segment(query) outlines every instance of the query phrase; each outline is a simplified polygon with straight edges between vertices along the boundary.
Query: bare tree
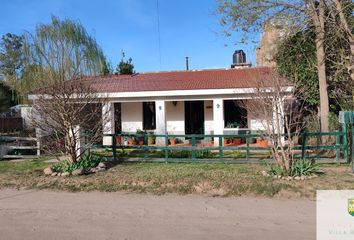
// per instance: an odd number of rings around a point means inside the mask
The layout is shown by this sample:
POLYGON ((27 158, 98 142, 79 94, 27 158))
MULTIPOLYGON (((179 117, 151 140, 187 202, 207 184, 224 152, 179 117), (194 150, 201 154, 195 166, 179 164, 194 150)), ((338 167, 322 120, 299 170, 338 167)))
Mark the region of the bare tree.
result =
POLYGON ((354 41, 353 24, 354 18, 352 14, 354 8, 354 4, 352 1, 348 1, 332 0, 333 3, 329 5, 329 9, 331 13, 332 19, 330 19, 332 25, 336 26, 337 31, 342 35, 343 35, 349 45, 350 50, 347 55, 347 60, 345 64, 352 80, 354 81, 354 41), (347 15, 352 18, 352 25, 349 24, 349 20, 347 15), (348 11, 348 14, 344 13, 348 11))
MULTIPOLYGON (((281 23, 287 29, 289 34, 293 34, 313 26, 315 30, 315 37, 317 64, 318 80, 320 92, 320 104, 321 132, 329 132, 329 101, 327 85, 325 40, 326 40, 328 20, 327 16, 329 9, 333 10, 335 15, 339 15, 339 25, 344 29, 343 33, 347 34, 351 47, 351 54, 348 68, 353 69, 353 35, 345 15, 343 13, 342 0, 283 0, 218 0, 219 3, 218 12, 221 16, 221 23, 226 29, 226 34, 231 36, 230 32, 234 31, 243 33, 241 40, 252 38, 255 36, 254 32, 261 32, 265 24, 276 23, 281 23)), ((353 4, 349 0, 349 6, 353 4)))
POLYGON ((295 161, 295 148, 298 143, 299 136, 306 125, 303 119, 304 108, 302 104, 297 101, 297 96, 301 93, 293 91, 295 88, 281 76, 274 73, 264 76, 263 81, 258 81, 257 87, 255 88, 255 92, 250 99, 244 100, 242 105, 247 111, 250 118, 258 121, 261 125, 260 133, 262 137, 268 140, 271 149, 273 160, 288 173, 290 172, 292 166, 295 161))
POLYGON ((32 125, 40 131, 41 137, 41 145, 43 150, 50 154, 68 155, 71 162, 77 162, 85 150, 102 139, 103 127, 108 119, 107 112, 102 113, 102 104, 105 104, 105 98, 103 98, 91 88, 88 81, 73 80, 71 81, 61 81, 52 86, 37 91, 32 97, 34 101, 32 113, 32 125))

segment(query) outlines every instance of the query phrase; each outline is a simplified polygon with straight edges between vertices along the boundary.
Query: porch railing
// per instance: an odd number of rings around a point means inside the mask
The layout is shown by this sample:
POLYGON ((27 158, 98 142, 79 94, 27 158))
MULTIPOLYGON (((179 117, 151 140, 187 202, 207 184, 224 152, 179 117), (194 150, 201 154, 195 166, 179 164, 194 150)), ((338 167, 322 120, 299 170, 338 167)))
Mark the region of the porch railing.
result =
MULTIPOLYGON (((120 134, 108 134, 103 136, 111 139, 111 144, 107 146, 93 146, 93 148, 104 148, 103 154, 113 157, 113 159, 122 161, 127 159, 131 160, 173 162, 226 162, 230 163, 257 162, 271 159, 271 147, 267 144, 267 140, 260 134, 254 134, 250 133, 246 134, 208 135, 195 134, 191 135, 169 134, 164 135, 146 134, 135 134, 124 133, 120 134), (173 145, 170 141, 174 139, 178 139, 183 140, 183 143, 173 145), (155 139, 156 143, 152 144, 150 139, 155 139), (136 143, 131 143, 133 139, 136 143)), ((299 144, 293 148, 295 157, 313 159, 320 162, 348 162, 348 142, 346 132, 330 132, 324 133, 318 132, 303 132, 299 138, 299 144), (332 140, 331 143, 321 144, 321 137, 326 136, 332 140)))

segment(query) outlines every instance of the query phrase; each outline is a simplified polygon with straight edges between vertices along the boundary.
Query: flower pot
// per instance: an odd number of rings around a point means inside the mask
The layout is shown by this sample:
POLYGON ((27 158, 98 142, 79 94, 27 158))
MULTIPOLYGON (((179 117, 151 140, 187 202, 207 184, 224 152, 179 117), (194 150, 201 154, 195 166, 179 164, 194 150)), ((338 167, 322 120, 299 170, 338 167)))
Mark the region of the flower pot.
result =
POLYGON ((231 139, 227 138, 224 138, 224 145, 230 144, 231 143, 231 139))
POLYGON ((138 145, 144 145, 144 140, 142 139, 138 139, 138 145))
POLYGON ((128 141, 128 145, 134 145, 134 139, 132 138, 131 137, 128 141))
POLYGON ((155 143, 155 139, 151 137, 149 137, 148 140, 148 145, 154 145, 155 143))
POLYGON ((236 145, 241 145, 242 143, 241 138, 234 138, 232 141, 233 144, 236 145))
POLYGON ((267 147, 268 145, 268 141, 266 140, 260 140, 258 141, 257 139, 257 144, 262 147, 267 147))
POLYGON ((170 139, 170 145, 176 145, 176 139, 170 139))
POLYGON ((122 140, 121 136, 116 136, 115 139, 115 144, 117 145, 121 145, 122 144, 122 140))

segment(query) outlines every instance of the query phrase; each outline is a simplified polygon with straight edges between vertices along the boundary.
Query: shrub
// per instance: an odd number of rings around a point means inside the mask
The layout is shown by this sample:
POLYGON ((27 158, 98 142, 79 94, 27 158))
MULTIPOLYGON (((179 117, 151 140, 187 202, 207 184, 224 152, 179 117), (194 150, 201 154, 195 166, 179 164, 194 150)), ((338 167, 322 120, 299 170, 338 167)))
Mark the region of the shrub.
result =
POLYGON ((279 165, 275 164, 271 164, 267 166, 267 173, 273 176, 282 176, 287 175, 285 170, 279 165))
POLYGON ((293 163, 291 170, 291 175, 294 176, 306 176, 314 174, 320 174, 324 173, 320 170, 318 163, 317 165, 314 160, 306 159, 299 159, 293 163))
POLYGON ((72 163, 66 160, 67 161, 63 161, 52 166, 53 171, 62 173, 63 172, 71 172, 77 169, 84 169, 82 170, 87 171, 91 168, 93 168, 97 166, 102 160, 103 159, 99 156, 95 156, 87 154, 84 154, 78 162, 72 163))
POLYGON ((274 176, 294 176, 292 177, 299 176, 308 176, 313 174, 320 175, 318 174, 323 174, 323 170, 322 172, 318 164, 316 164, 314 160, 306 159, 297 159, 293 164, 291 168, 290 172, 286 172, 280 165, 275 164, 271 164, 267 166, 267 173, 274 176))

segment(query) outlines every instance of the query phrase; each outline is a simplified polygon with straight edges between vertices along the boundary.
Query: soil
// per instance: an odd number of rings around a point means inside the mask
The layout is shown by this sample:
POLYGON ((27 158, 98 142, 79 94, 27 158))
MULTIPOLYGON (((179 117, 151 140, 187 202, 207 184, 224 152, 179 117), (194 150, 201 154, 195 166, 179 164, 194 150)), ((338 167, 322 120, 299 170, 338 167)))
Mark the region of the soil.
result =
POLYGON ((40 190, 25 190, 3 189, 0 193, 0 233, 1 239, 13 240, 22 239, 32 240, 49 239, 140 239, 201 239, 205 240, 240 239, 315 239, 315 216, 316 206, 314 201, 302 199, 246 197, 211 197, 200 195, 183 195, 169 194, 158 196, 149 194, 86 192, 75 193, 40 190))

